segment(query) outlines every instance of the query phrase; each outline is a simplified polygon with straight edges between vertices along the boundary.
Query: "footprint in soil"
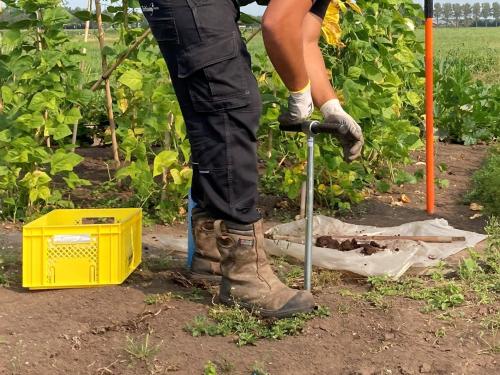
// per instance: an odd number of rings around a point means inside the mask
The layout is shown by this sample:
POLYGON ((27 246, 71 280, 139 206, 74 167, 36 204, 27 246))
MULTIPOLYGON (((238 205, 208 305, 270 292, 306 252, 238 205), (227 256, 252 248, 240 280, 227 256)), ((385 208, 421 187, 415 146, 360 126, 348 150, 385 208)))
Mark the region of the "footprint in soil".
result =
POLYGON ((341 242, 331 236, 319 236, 316 241, 316 246, 324 248, 328 248, 337 250, 342 251, 351 251, 357 249, 362 248, 361 253, 365 255, 371 255, 385 250, 388 247, 381 245, 374 241, 366 242, 359 242, 355 239, 348 239, 341 242))

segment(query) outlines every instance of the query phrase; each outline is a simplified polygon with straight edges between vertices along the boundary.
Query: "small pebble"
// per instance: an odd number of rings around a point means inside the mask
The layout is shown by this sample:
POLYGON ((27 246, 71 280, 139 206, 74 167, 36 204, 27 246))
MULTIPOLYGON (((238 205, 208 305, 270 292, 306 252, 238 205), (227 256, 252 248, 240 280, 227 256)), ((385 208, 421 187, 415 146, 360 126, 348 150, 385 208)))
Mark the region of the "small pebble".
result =
POLYGON ((420 367, 419 369, 420 373, 431 373, 431 365, 427 363, 423 363, 420 367))

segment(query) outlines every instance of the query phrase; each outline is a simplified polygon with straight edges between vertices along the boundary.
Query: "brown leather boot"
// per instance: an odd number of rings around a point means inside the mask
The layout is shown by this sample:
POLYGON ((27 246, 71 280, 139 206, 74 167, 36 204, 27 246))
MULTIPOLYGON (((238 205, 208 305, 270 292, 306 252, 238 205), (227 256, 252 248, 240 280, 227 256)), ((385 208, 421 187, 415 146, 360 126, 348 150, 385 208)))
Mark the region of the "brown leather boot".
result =
POLYGON ((195 245, 195 252, 193 257, 190 277, 197 280, 220 281, 221 279, 220 260, 221 259, 220 254, 217 248, 214 227, 214 219, 210 218, 207 212, 201 209, 194 208, 192 218, 193 234, 195 245))
POLYGON ((217 240, 217 245, 221 255, 222 281, 220 289, 220 299, 223 304, 232 305, 236 303, 245 308, 259 313, 264 317, 273 317, 282 318, 298 313, 313 311, 314 306, 314 299, 310 292, 292 289, 283 284, 273 272, 268 262, 264 248, 264 241, 262 225, 262 220, 250 225, 236 225, 218 220, 214 223, 217 240))

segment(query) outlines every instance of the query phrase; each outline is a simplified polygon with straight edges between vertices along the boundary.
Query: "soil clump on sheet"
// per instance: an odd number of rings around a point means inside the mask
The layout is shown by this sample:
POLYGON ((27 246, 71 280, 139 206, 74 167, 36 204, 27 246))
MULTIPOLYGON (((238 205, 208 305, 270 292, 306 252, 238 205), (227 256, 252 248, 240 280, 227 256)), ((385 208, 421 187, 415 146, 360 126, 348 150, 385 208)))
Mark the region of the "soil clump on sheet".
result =
POLYGON ((354 238, 340 241, 335 238, 331 236, 319 236, 316 241, 316 246, 324 248, 328 248, 341 251, 351 251, 361 249, 361 254, 367 255, 371 255, 385 250, 388 246, 381 245, 375 241, 359 241, 354 238))

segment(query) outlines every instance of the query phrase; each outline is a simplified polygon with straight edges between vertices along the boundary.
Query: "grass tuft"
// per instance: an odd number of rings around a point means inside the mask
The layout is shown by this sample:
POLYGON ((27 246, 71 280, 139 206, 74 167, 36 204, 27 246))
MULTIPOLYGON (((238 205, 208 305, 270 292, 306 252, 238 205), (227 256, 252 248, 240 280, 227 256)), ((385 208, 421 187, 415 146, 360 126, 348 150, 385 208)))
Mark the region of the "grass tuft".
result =
POLYGON ((150 358, 157 354, 159 350, 160 344, 152 346, 149 341, 150 335, 149 333, 145 335, 144 341, 139 341, 131 337, 127 336, 127 344, 125 350, 130 356, 133 359, 147 362, 150 358))
POLYGON ((278 340, 287 336, 300 334, 303 330, 307 321, 313 318, 329 316, 329 311, 326 307, 321 307, 311 313, 303 314, 298 314, 293 317, 277 320, 267 319, 263 319, 251 313, 245 309, 237 305, 234 307, 228 307, 220 305, 216 305, 210 309, 207 316, 197 316, 192 323, 186 326, 184 329, 195 337, 200 336, 214 336, 219 335, 224 336, 235 335, 237 346, 242 346, 256 343, 258 339, 273 339, 278 340))

